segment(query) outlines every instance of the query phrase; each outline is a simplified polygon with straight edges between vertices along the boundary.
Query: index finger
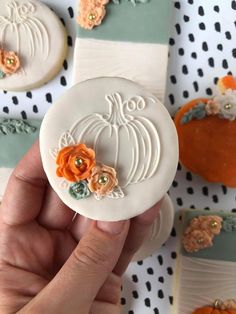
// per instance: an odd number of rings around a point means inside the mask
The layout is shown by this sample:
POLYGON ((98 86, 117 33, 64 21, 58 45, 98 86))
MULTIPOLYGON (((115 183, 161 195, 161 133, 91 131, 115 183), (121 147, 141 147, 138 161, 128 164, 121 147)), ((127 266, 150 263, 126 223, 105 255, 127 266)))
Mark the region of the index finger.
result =
POLYGON ((28 223, 37 217, 41 209, 45 193, 48 183, 46 176, 43 169, 39 148, 38 140, 26 154, 16 167, 11 176, 1 205, 1 213, 3 221, 7 224, 12 225, 18 225, 28 223))

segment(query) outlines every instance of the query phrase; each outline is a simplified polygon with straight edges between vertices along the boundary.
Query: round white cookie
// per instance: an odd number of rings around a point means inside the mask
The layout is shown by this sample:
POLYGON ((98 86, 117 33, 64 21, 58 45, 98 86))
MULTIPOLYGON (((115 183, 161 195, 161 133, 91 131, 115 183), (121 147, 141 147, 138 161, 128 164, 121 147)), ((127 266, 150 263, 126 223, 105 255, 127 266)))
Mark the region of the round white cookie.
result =
MULTIPOLYGON (((168 111, 156 98, 134 82, 119 78, 98 78, 81 83, 68 90, 66 94, 50 108, 43 121, 40 134, 40 147, 44 169, 53 188, 65 204, 80 214, 92 219, 108 221, 117 221, 131 218, 144 212, 163 198, 170 186, 175 175, 178 161, 178 142, 176 130, 168 111), (116 170, 118 182, 112 191, 102 196, 94 191, 88 196, 87 191, 82 195, 88 198, 77 199, 75 193, 82 191, 74 189, 74 183, 69 181, 68 178, 58 176, 56 161, 59 153, 67 147, 83 144, 95 151, 97 164, 103 164, 116 170)), ((103 177, 97 177, 97 187, 101 184, 108 184, 103 177)), ((79 163, 72 164, 72 168, 81 166, 79 157, 79 163)), ((61 171, 67 171, 69 166, 65 164, 65 169, 61 171)))
POLYGON ((0 76, 0 89, 16 91, 23 91, 36 88, 46 83, 50 80, 58 73, 61 68, 67 52, 67 48, 66 31, 60 20, 53 11, 40 1, 32 0, 0 0, 0 47, 2 51, 11 52, 16 53, 20 61, 20 68, 14 73, 0 76))

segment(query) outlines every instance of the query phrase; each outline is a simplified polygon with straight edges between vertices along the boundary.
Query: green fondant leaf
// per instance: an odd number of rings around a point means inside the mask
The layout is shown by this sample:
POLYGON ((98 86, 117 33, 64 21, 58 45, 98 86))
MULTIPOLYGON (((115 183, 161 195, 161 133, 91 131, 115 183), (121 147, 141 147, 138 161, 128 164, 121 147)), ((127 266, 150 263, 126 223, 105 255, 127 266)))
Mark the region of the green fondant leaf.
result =
MULTIPOLYGON (((136 5, 136 4, 140 3, 145 4, 149 2, 151 0, 125 0, 131 2, 135 7, 136 5)), ((121 0, 112 0, 114 4, 120 4, 121 0)))
POLYGON ((1 70, 0 71, 0 79, 3 79, 4 78, 6 74, 1 70))
POLYGON ((184 114, 180 122, 182 123, 180 124, 185 124, 190 122, 191 120, 195 119, 200 120, 205 118, 207 114, 206 115, 205 104, 203 103, 198 103, 197 105, 184 114))
POLYGON ((27 134, 31 134, 36 132, 37 128, 29 124, 27 121, 15 119, 4 119, 0 124, 0 133, 1 135, 20 134, 22 133, 27 134))

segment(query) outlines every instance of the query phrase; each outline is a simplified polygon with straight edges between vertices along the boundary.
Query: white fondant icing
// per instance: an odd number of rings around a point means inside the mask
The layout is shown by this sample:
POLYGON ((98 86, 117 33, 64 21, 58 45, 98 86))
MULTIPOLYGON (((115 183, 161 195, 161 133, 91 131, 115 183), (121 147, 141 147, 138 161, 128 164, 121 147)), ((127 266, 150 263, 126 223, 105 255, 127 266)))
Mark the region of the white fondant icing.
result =
POLYGON ((132 80, 140 84, 162 101, 164 100, 166 80, 168 59, 168 45, 160 44, 156 44, 120 42, 116 42, 104 40, 86 39, 77 38, 75 44, 74 60, 73 79, 74 84, 93 78, 105 76, 117 77, 121 77, 132 80))
MULTIPOLYGON (((101 78, 84 82, 70 89, 55 105, 50 108, 43 121, 40 134, 40 147, 44 168, 51 185, 66 205, 85 216, 97 220, 114 221, 128 219, 142 213, 151 207, 163 197, 169 188, 175 175, 178 161, 178 143, 176 131, 172 120, 164 106, 157 100, 153 101, 154 97, 134 82, 118 78, 101 78), (109 114, 108 105, 104 95, 113 95, 118 92, 121 96, 123 102, 141 94, 146 101, 146 107, 140 106, 143 111, 138 110, 131 113, 115 114, 113 121, 120 122, 119 136, 118 175, 125 184, 130 176, 130 182, 140 182, 135 184, 128 184, 125 188, 125 197, 116 200, 106 197, 99 201, 92 197, 78 201, 72 198, 66 189, 61 189, 62 178, 57 177, 55 160, 51 155, 53 149, 58 147, 61 136, 69 129, 70 133, 66 138, 70 144, 71 137, 78 143, 81 138, 88 147, 92 147, 96 143, 96 148, 97 161, 112 167, 116 161, 117 140, 115 126, 109 126, 108 118, 109 114), (146 148, 146 155, 144 149, 144 142, 147 147, 152 146, 152 155, 146 148), (138 180, 144 176, 150 178, 141 182, 138 180), (132 168, 132 173, 127 175, 128 168, 132 168), (146 134, 147 130, 150 135, 151 143, 146 134), (147 166, 151 155, 151 167, 147 166), (78 128, 78 120, 80 127, 83 120, 83 127, 78 128), (159 157, 159 162, 156 170, 156 164, 159 157), (160 148, 158 153, 158 140, 160 148), (127 124, 123 123, 124 118, 127 124), (128 128, 129 123, 133 123, 128 128), (129 161, 133 159, 133 164, 129 161), (128 161, 130 165, 126 167, 128 161)), ((118 101, 117 105, 122 107, 122 103, 118 101)))
POLYGON ((0 168, 0 203, 2 199, 4 194, 10 177, 13 171, 13 169, 9 168, 0 168))
POLYGON ((178 291, 177 302, 177 314, 187 314, 191 313, 196 309, 207 305, 211 305, 215 300, 220 299, 220 300, 235 299, 236 293, 236 263, 232 262, 219 261, 195 258, 181 256, 179 272, 179 282, 177 290, 178 291))
POLYGON ((21 68, 13 75, 6 76, 0 80, 0 88, 8 90, 25 90, 37 87, 51 79, 59 70, 66 55, 66 37, 65 30, 57 16, 44 4, 36 0, 1 0, 0 5, 0 47, 7 51, 13 51, 17 53, 20 59, 21 64, 21 68))

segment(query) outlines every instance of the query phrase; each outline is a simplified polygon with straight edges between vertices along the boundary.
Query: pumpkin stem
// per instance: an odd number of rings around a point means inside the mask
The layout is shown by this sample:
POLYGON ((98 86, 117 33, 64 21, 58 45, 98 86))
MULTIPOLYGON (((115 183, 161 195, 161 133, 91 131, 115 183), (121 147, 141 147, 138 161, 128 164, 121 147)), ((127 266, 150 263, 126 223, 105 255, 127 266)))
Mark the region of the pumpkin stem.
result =
POLYGON ((130 120, 130 117, 124 114, 124 106, 122 102, 122 98, 121 98, 120 94, 116 93, 112 95, 106 95, 106 100, 108 101, 109 105, 109 114, 104 117, 106 121, 112 125, 119 127, 119 126, 127 124, 130 120))

